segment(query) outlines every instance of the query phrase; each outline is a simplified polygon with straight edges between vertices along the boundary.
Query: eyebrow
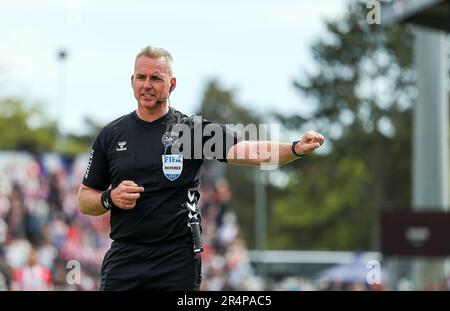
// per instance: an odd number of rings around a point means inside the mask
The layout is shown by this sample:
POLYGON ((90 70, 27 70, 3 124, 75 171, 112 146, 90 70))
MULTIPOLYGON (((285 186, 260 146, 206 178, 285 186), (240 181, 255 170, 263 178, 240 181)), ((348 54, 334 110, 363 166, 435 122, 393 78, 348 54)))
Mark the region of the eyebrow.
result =
MULTIPOLYGON (((157 74, 150 74, 149 76, 152 78, 158 78, 163 79, 163 75, 157 74)), ((138 77, 147 77, 148 75, 141 73, 136 73, 135 76, 138 77)))

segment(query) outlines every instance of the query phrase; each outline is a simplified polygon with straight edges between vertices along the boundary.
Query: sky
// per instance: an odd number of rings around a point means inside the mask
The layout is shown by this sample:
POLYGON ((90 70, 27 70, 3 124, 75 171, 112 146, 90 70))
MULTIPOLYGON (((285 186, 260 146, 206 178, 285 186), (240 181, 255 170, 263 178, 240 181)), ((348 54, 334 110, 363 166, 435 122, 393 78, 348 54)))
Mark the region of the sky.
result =
POLYGON ((130 84, 135 55, 146 45, 160 46, 168 50, 174 58, 174 70, 178 86, 171 96, 170 102, 173 107, 189 115, 194 114, 198 109, 207 81, 216 77, 224 88, 235 90, 237 102, 260 113, 275 111, 293 115, 308 108, 308 101, 293 86, 293 80, 303 78, 306 73, 315 69, 310 47, 316 39, 325 35, 324 21, 343 17, 348 0, 216 0, 127 1, 81 0, 0 0, 0 96, 13 96, 43 107, 49 116, 59 120, 60 125, 65 132, 84 133, 83 116, 89 116, 103 124, 134 110, 136 106, 130 84), (67 50, 67 58, 62 62, 57 56, 61 49, 67 50))

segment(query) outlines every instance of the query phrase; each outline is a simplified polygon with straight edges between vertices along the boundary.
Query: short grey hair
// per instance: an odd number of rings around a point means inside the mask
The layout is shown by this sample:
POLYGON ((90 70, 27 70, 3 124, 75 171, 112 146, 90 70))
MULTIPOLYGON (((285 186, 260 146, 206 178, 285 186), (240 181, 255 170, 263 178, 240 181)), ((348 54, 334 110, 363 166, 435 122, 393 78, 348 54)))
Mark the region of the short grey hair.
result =
POLYGON ((143 56, 157 59, 162 57, 165 61, 169 68, 169 73, 171 77, 173 72, 172 69, 173 63, 173 59, 171 55, 168 51, 164 49, 159 47, 148 46, 144 48, 136 55, 135 61, 135 65, 139 57, 143 56))

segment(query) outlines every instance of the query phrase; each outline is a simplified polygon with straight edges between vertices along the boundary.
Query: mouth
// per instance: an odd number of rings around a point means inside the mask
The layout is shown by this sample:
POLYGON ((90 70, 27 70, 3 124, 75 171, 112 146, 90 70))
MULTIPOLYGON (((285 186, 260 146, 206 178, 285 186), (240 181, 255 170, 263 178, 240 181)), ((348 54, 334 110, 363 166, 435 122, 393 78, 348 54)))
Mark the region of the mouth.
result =
POLYGON ((157 97, 153 94, 149 93, 141 93, 141 96, 140 97, 142 101, 147 102, 151 102, 157 97))
POLYGON ((155 97, 155 95, 151 93, 141 93, 141 96, 145 98, 150 98, 155 97))

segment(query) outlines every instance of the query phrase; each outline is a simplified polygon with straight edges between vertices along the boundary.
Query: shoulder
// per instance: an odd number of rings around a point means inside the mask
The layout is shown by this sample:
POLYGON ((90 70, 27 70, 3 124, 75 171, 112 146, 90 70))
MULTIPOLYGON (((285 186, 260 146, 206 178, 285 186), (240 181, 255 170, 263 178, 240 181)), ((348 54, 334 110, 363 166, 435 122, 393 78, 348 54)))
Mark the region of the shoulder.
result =
POLYGON ((119 129, 122 129, 132 121, 132 116, 133 112, 130 113, 122 116, 110 122, 104 126, 100 132, 101 133, 105 134, 109 133, 114 132, 119 129))
POLYGON ((200 115, 193 115, 189 116, 175 109, 172 109, 174 117, 176 119, 174 123, 179 124, 183 124, 187 125, 191 127, 198 126, 203 124, 203 126, 205 122, 210 122, 204 118, 200 115))
POLYGON ((189 116, 173 108, 169 108, 171 109, 171 113, 169 121, 172 127, 172 130, 182 130, 183 125, 184 126, 188 126, 190 128, 192 128, 194 124, 194 120, 192 116, 189 116))
POLYGON ((96 138, 102 142, 105 142, 109 140, 110 137, 112 137, 122 129, 124 129, 132 120, 132 113, 130 113, 122 116, 110 122, 102 128, 99 132, 96 138))
POLYGON ((173 108, 169 108, 171 109, 171 114, 173 119, 173 123, 182 123, 186 122, 189 118, 187 115, 173 108))
POLYGON ((110 122, 106 125, 104 127, 102 130, 107 131, 114 131, 114 130, 119 128, 123 128, 123 126, 127 124, 131 121, 132 121, 132 116, 133 112, 128 114, 127 114, 120 117, 110 122))

